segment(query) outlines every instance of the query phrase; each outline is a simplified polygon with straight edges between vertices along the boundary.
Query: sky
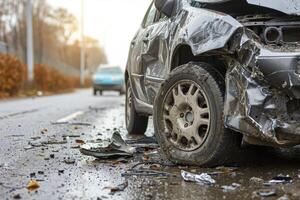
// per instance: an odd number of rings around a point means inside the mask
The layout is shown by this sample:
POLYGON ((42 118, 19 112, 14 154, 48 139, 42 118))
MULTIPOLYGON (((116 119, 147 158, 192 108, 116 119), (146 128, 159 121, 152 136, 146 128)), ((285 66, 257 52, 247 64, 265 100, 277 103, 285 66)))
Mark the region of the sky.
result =
MULTIPOLYGON (((150 0, 84 0, 84 29, 85 35, 98 39, 101 46, 104 47, 108 60, 109 64, 114 65, 118 65, 124 69, 126 64, 130 42, 139 28, 147 9, 152 1, 150 0)), ((81 0, 47 0, 49 4, 55 7, 63 7, 67 9, 77 17, 79 23, 81 18, 81 0)))

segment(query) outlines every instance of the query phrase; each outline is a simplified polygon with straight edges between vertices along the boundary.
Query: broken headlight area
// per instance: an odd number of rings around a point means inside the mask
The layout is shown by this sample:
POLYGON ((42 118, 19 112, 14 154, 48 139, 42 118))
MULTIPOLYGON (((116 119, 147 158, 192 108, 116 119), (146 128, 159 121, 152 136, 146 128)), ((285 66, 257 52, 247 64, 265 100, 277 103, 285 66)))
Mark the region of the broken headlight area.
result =
POLYGON ((254 31, 257 35, 261 37, 262 40, 265 44, 270 45, 286 46, 296 44, 300 42, 300 33, 299 35, 300 27, 300 16, 292 16, 279 14, 272 13, 274 14, 263 14, 251 15, 239 16, 236 18, 243 26, 248 28, 254 31))
POLYGON ((230 128, 244 134, 244 139, 249 143, 255 144, 287 146, 292 146, 300 143, 300 87, 299 64, 300 53, 294 52, 282 52, 266 49, 266 45, 262 42, 258 42, 257 38, 252 31, 245 29, 237 34, 239 38, 235 40, 237 59, 230 61, 230 68, 227 72, 226 77, 226 84, 225 119, 225 125, 230 128))

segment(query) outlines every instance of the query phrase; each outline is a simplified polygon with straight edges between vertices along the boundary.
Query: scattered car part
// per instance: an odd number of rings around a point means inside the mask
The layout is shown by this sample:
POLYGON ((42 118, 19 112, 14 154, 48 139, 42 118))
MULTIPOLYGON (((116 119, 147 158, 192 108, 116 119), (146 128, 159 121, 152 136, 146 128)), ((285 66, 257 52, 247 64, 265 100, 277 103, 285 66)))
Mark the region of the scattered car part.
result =
POLYGON ((272 178, 272 180, 268 181, 267 184, 283 184, 290 183, 292 182, 292 178, 288 175, 284 176, 286 175, 279 174, 281 175, 277 175, 276 177, 272 178))
POLYGON ((80 146, 80 152, 85 155, 92 156, 98 158, 106 158, 116 156, 133 156, 133 153, 135 153, 135 148, 130 146, 125 143, 121 136, 118 132, 115 132, 110 140, 104 140, 96 142, 86 143, 80 146))
POLYGON ((201 185, 212 185, 216 183, 216 182, 211 176, 206 173, 198 174, 191 173, 183 170, 181 170, 181 174, 182 178, 186 181, 193 182, 195 182, 201 185))
POLYGON ((255 191, 255 194, 260 196, 263 197, 267 197, 276 196, 277 194, 277 193, 276 189, 269 188, 271 189, 261 189, 257 191, 255 191))
POLYGON ((230 192, 234 191, 239 188, 241 187, 241 185, 237 183, 233 183, 230 185, 224 185, 220 187, 223 189, 223 192, 230 192))

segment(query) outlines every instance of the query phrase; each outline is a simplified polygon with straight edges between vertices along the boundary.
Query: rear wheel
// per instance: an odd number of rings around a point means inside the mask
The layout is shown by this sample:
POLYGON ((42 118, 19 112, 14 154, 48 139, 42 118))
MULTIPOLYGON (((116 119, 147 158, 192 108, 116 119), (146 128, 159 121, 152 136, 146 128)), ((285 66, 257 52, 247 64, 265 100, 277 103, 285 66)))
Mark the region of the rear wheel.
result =
POLYGON ((129 134, 144 134, 146 131, 148 124, 148 117, 146 116, 142 116, 140 115, 136 112, 134 104, 132 90, 129 81, 128 81, 126 85, 126 100, 125 111, 126 117, 125 115, 126 127, 129 134))
POLYGON ((155 101, 154 112, 154 123, 156 136, 159 143, 167 157, 175 163, 192 165, 211 166, 221 165, 230 162, 233 152, 237 151, 240 144, 240 135, 225 129, 223 116, 225 83, 223 77, 219 74, 210 66, 204 63, 192 64, 191 63, 177 68, 172 72, 167 80, 163 83, 155 101))
POLYGON ((97 95, 97 91, 94 87, 93 91, 93 95, 96 96, 97 95))

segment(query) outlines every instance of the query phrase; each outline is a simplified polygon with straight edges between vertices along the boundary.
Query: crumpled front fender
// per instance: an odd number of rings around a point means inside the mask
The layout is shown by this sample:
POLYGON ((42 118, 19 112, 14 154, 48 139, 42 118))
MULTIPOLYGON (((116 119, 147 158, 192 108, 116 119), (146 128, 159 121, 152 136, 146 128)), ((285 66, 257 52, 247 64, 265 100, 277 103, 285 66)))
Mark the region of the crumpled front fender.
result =
POLYGON ((174 48, 179 45, 185 44, 191 47, 192 52, 195 56, 207 52, 225 47, 227 43, 234 34, 242 25, 235 19, 229 15, 210 10, 189 7, 189 10, 184 10, 179 14, 181 15, 179 25, 180 27, 176 37, 177 39, 174 45, 173 44, 174 48))

